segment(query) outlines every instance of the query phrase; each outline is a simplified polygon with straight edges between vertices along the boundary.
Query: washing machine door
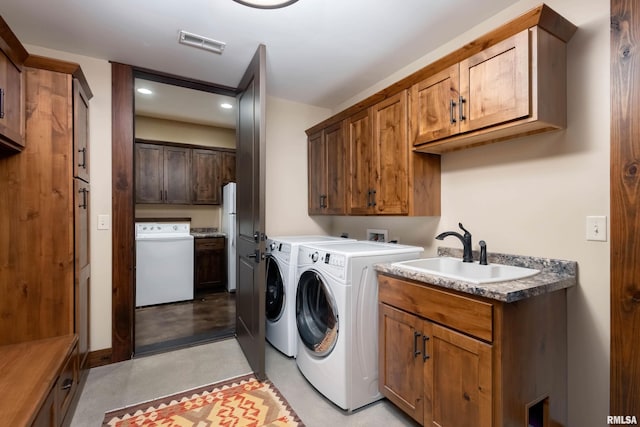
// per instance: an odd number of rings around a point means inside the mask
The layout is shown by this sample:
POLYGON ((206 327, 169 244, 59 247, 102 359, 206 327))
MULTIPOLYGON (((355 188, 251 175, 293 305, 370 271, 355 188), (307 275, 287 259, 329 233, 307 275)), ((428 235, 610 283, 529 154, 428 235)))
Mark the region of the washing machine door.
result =
POLYGON ((304 344, 315 356, 322 357, 328 355, 334 348, 338 338, 339 323, 335 299, 330 289, 319 274, 311 269, 303 273, 299 279, 296 296, 296 321, 299 336, 304 344))
POLYGON ((283 278, 277 262, 272 256, 268 256, 266 260, 266 309, 265 311, 267 320, 274 322, 280 319, 284 311, 285 303, 285 292, 283 278))

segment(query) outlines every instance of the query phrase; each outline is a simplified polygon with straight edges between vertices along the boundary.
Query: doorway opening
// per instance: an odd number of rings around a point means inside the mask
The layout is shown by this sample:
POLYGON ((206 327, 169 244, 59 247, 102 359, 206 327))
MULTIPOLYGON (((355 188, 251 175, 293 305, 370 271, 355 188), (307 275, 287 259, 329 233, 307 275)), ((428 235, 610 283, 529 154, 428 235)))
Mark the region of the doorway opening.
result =
POLYGON ((234 96, 184 86, 185 82, 146 72, 134 72, 134 214, 132 219, 136 243, 133 325, 133 356, 137 357, 226 338, 235 334, 235 291, 228 286, 233 280, 227 261, 235 256, 229 250, 230 238, 222 231, 225 201, 222 197, 222 187, 235 179, 236 113, 234 96), (167 226, 172 224, 186 224, 190 240, 181 246, 180 254, 164 252, 162 239, 154 245, 153 254, 143 253, 150 243, 138 238, 140 230, 167 226), (176 273, 178 260, 182 260, 179 277, 153 274, 169 263, 168 273, 176 273), (183 290, 174 297, 157 297, 164 292, 170 293, 179 286, 183 290))

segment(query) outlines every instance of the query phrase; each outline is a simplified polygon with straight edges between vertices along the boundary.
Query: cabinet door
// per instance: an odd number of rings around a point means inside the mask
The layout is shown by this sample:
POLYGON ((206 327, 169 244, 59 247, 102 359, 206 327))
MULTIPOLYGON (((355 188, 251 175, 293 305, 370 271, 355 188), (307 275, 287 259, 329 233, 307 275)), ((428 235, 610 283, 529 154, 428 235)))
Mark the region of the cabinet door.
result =
POLYGON ((382 394, 422 425, 424 408, 423 395, 423 370, 424 366, 422 332, 423 321, 417 317, 384 304, 379 303, 379 387, 382 394))
POLYGON ((151 144, 135 143, 135 185, 136 203, 162 203, 164 199, 164 150, 162 146, 151 144))
POLYGON ((490 345, 436 324, 433 324, 430 339, 430 362, 432 366, 425 371, 425 387, 431 394, 430 399, 425 399, 424 425, 435 425, 443 427, 466 426, 492 426, 492 366, 491 359, 492 351, 490 345))
POLYGON ((190 204, 191 200, 191 182, 190 178, 191 156, 191 149, 178 147, 164 146, 164 199, 165 203, 176 204, 190 204))
POLYGON ((191 204, 206 204, 215 205, 221 203, 221 153, 213 150, 199 149, 192 149, 192 168, 191 173, 192 191, 191 204))
POLYGON ((308 136, 308 212, 310 215, 317 214, 321 214, 325 213, 326 183, 326 148, 321 132, 308 136))
POLYGON ((199 238, 195 239, 195 288, 196 292, 208 289, 216 285, 224 284, 226 279, 225 248, 225 237, 217 237, 215 238, 199 238))
POLYGON ((458 119, 459 113, 459 65, 456 64, 416 84, 411 87, 411 129, 413 144, 416 145, 450 136, 459 132, 459 123, 458 119))
POLYGON ((527 29, 465 60, 460 63, 460 89, 463 102, 464 116, 461 121, 460 132, 475 130, 528 116, 530 112, 529 30, 527 29))
POLYGON ((74 181, 74 237, 75 241, 74 248, 74 304, 75 308, 74 325, 74 330, 78 337, 78 346, 80 367, 84 368, 89 349, 89 342, 90 320, 89 316, 90 296, 90 229, 89 225, 90 211, 89 185, 76 177, 74 181))
POLYGON ((81 179, 89 183, 89 104, 88 99, 77 79, 74 79, 73 83, 74 103, 73 101, 74 115, 74 133, 73 148, 74 176, 81 179))
POLYGON ((408 172, 409 162, 409 151, 410 145, 407 140, 407 91, 402 92, 379 103, 372 107, 373 113, 373 137, 374 141, 375 179, 374 193, 372 198, 375 212, 381 214, 408 214, 409 184, 408 172))
POLYGON ((326 154, 326 197, 324 202, 327 214, 344 214, 346 211, 346 185, 345 181, 346 151, 344 133, 342 122, 326 128, 323 133, 324 143, 326 154))
POLYGON ((236 182, 236 158, 235 153, 227 152, 222 152, 222 162, 221 181, 221 186, 223 186, 230 182, 236 182))
POLYGON ((368 214, 372 213, 374 208, 373 201, 375 188, 373 175, 375 166, 374 156, 375 156, 372 138, 372 119, 371 110, 367 109, 347 119, 347 139, 349 162, 349 170, 348 209, 349 213, 357 215, 360 214, 368 214))
POLYGON ((21 150, 24 146, 24 93, 23 88, 24 82, 24 78, 21 72, 4 53, 0 49, 0 146, 5 145, 12 150, 21 150))

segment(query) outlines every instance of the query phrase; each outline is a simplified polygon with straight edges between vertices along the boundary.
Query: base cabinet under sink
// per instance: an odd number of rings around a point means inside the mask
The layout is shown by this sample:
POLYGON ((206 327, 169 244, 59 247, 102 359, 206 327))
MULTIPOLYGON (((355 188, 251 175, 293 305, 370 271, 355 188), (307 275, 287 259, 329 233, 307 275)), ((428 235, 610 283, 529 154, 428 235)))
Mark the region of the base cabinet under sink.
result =
POLYGON ((567 400, 566 291, 562 290, 510 303, 487 299, 380 273, 378 277, 379 287, 379 388, 384 396, 422 425, 448 427, 467 425, 480 426, 528 426, 539 402, 544 402, 545 408, 540 426, 567 426, 567 400))

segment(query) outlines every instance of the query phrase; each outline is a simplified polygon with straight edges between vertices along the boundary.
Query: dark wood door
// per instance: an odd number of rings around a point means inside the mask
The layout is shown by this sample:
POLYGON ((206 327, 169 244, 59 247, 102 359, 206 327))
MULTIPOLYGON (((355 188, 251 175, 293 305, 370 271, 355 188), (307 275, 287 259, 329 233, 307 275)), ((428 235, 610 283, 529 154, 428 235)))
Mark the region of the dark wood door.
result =
POLYGON ((226 268, 225 245, 225 237, 215 237, 211 238, 195 238, 195 266, 194 270, 195 282, 195 292, 211 289, 219 286, 224 285, 226 276, 225 273, 226 268))
POLYGON ((221 169, 221 182, 220 186, 222 187, 230 182, 235 182, 236 178, 236 157, 235 153, 229 152, 222 152, 221 169))
POLYGON ((265 379, 265 263, 262 259, 265 249, 264 225, 265 221, 264 197, 265 191, 265 124, 264 120, 265 106, 265 72, 266 50, 265 45, 260 45, 240 83, 237 99, 238 110, 237 143, 236 153, 237 159, 237 256, 236 321, 236 332, 238 341, 252 369, 258 378, 265 379))

